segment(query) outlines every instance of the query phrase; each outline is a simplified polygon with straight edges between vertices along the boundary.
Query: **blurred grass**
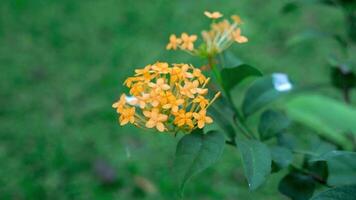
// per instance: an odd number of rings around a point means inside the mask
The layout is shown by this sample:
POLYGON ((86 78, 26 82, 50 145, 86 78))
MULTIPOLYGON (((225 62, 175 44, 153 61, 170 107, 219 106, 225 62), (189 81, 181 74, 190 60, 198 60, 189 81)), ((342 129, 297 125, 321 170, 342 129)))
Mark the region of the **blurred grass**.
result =
MULTIPOLYGON (((251 41, 247 44, 234 46, 233 51, 244 61, 262 69, 265 73, 284 72, 303 84, 326 82, 328 73, 325 58, 336 44, 322 40, 291 47, 285 45, 288 37, 309 27, 316 27, 323 30, 343 33, 344 27, 341 12, 332 8, 315 6, 283 16, 279 11, 286 1, 232 0, 217 1, 209 0, 190 1, 156 0, 152 1, 108 0, 76 0, 1 0, 0 5, 0 138, 0 199, 172 199, 176 187, 171 175, 172 157, 177 139, 167 135, 145 132, 128 126, 120 127, 116 122, 117 118, 110 105, 123 92, 122 81, 137 67, 160 60, 174 62, 191 62, 198 66, 205 63, 179 52, 168 52, 164 50, 169 33, 197 33, 210 23, 201 13, 205 10, 219 10, 226 14, 240 14, 245 21, 244 30, 251 41)), ((249 192, 243 176, 238 154, 228 146, 223 157, 217 165, 192 180, 186 190, 186 199, 284 199, 277 191, 277 180, 283 173, 273 174, 263 188, 255 192, 249 192)))

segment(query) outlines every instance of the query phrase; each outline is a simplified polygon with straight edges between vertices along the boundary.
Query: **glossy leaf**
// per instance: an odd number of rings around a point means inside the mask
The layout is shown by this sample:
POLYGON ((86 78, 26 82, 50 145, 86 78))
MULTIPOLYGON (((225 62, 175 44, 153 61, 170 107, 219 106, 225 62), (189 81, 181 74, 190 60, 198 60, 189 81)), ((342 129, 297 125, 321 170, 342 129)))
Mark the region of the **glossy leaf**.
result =
POLYGON ((266 110, 268 111, 263 112, 261 116, 260 121, 258 128, 258 131, 260 135, 261 140, 267 140, 280 133, 284 130, 290 125, 290 121, 289 120, 285 115, 280 112, 275 111, 271 110, 266 110))
POLYGON ((315 188, 315 184, 312 178, 308 176, 296 171, 292 171, 292 172, 286 175, 280 182, 278 188, 281 193, 289 197, 293 200, 308 200, 313 194, 315 188))
POLYGON ((285 147, 277 146, 273 146, 269 148, 271 152, 272 160, 274 164, 277 168, 277 170, 287 167, 293 160, 293 154, 291 150, 285 147))
POLYGON ((266 178, 271 172, 271 154, 268 148, 265 144, 255 140, 242 140, 237 142, 238 148, 241 154, 244 171, 246 177, 251 191, 256 189, 263 184, 266 178))
POLYGON ((181 139, 177 145, 174 165, 175 167, 175 174, 178 178, 180 183, 180 191, 182 192, 187 181, 193 176, 199 173, 207 168, 213 164, 219 159, 222 154, 225 143, 225 139, 224 135, 220 133, 215 131, 211 131, 205 134, 204 135, 201 130, 200 132, 196 132, 186 135, 181 139))
POLYGON ((240 83, 244 80, 249 77, 255 77, 262 76, 262 73, 257 69, 249 65, 245 64, 243 64, 230 68, 225 68, 221 70, 221 74, 223 81, 222 83, 224 88, 227 93, 229 93, 231 89, 240 83))
POLYGON ((356 185, 346 185, 348 186, 343 186, 330 189, 320 193, 314 196, 311 200, 355 200, 356 190, 356 185))
POLYGON ((337 101, 326 97, 315 95, 302 95, 292 99, 287 103, 286 108, 288 114, 290 118, 318 131, 319 134, 331 140, 348 149, 352 148, 352 143, 346 137, 343 133, 347 132, 351 132, 356 133, 356 125, 355 121, 356 117, 356 109, 352 107, 348 106, 343 103, 337 101))
POLYGON ((244 98, 242 105, 242 110, 245 117, 249 116, 268 104, 280 97, 281 95, 286 93, 290 91, 293 87, 289 80, 287 74, 276 73, 269 76, 265 76, 255 81, 247 91, 244 98))
POLYGON ((327 181, 329 185, 337 186, 349 184, 356 184, 356 152, 340 151, 331 151, 321 155, 322 156, 310 160, 310 162, 325 161, 327 162, 329 175, 327 181))

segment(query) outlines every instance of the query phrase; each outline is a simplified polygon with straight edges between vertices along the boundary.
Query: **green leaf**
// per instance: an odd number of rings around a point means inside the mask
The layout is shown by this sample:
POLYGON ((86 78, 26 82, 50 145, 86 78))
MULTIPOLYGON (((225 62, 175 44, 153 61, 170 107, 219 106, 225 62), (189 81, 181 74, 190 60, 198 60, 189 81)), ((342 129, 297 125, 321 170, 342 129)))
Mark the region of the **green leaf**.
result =
POLYGON ((211 107, 210 107, 208 112, 213 116, 214 120, 224 132, 231 140, 235 140, 235 136, 236 136, 235 130, 233 126, 234 121, 233 116, 234 118, 235 113, 233 109, 230 105, 230 104, 225 97, 219 97, 214 103, 211 107))
POLYGON ((271 110, 266 110, 268 111, 263 112, 261 116, 260 121, 258 128, 258 131, 260 135, 261 140, 267 140, 280 133, 284 130, 290 125, 290 121, 289 120, 285 115, 280 112, 275 111, 271 110))
POLYGON ((278 188, 281 193, 289 197, 293 200, 307 200, 311 197, 313 193, 315 188, 315 184, 312 178, 308 176, 296 171, 292 171, 283 178, 280 182, 278 188))
POLYGON ((230 90, 237 85, 247 78, 249 77, 258 76, 262 76, 262 73, 257 69, 249 65, 245 64, 242 64, 235 67, 229 68, 223 68, 221 71, 221 75, 222 77, 224 90, 229 94, 230 90))
POLYGON ((174 163, 176 176, 178 177, 180 184, 179 190, 182 192, 187 181, 193 176, 201 172, 213 164, 219 159, 222 154, 225 143, 225 139, 224 135, 219 133, 215 131, 211 131, 205 134, 200 131, 183 136, 177 145, 175 159, 174 163))
POLYGON ((266 76, 259 79, 255 81, 247 91, 244 98, 242 105, 242 110, 245 117, 249 116, 263 107, 268 104, 280 97, 281 95, 286 93, 292 89, 292 84, 290 83, 287 75, 279 73, 275 73, 270 76, 266 76))
POLYGON ((355 200, 356 189, 356 185, 346 185, 348 186, 343 186, 330 189, 326 191, 320 193, 314 196, 311 200, 355 200))
POLYGON ((267 146, 259 141, 253 140, 240 140, 242 141, 237 141, 237 145, 240 151, 244 170, 250 189, 253 190, 257 189, 261 185, 263 184, 266 178, 271 172, 271 154, 267 146))
POLYGON ((277 168, 277 170, 282 169, 288 166, 293 160, 293 154, 290 150, 285 147, 277 146, 271 146, 270 149, 272 157, 272 160, 275 165, 277 168))
POLYGON ((356 117, 356 109, 337 101, 326 97, 315 95, 302 95, 297 97, 290 100, 286 105, 287 114, 291 117, 290 118, 303 124, 313 129, 317 130, 320 135, 340 145, 347 149, 352 148, 352 143, 343 133, 347 132, 351 132, 356 133, 356 125, 355 121, 356 117))
POLYGON ((241 60, 241 59, 235 56, 231 51, 227 50, 228 51, 225 51, 221 54, 218 55, 221 57, 219 57, 221 65, 224 68, 232 68, 236 66, 238 66, 244 64, 241 60))
POLYGON ((327 181, 329 185, 337 186, 351 184, 356 184, 356 152, 340 151, 331 151, 321 155, 322 156, 310 160, 310 162, 325 161, 327 162, 329 175, 327 181))

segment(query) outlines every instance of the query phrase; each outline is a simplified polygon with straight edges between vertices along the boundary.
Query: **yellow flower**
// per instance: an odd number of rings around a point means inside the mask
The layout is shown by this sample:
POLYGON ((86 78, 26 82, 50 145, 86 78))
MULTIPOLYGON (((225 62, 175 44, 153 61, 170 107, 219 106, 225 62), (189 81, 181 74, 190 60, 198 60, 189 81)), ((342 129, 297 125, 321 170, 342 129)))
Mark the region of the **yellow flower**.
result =
POLYGON ((164 92, 160 91, 158 91, 152 90, 150 94, 150 102, 153 107, 155 107, 159 106, 160 103, 162 98, 164 97, 164 92))
POLYGON ((236 15, 232 15, 231 18, 236 24, 241 25, 243 23, 240 17, 241 16, 236 15))
POLYGON ((172 50, 176 50, 179 45, 180 45, 182 41, 179 37, 178 39, 175 34, 171 34, 170 39, 169 37, 169 42, 166 47, 167 50, 174 49, 172 50))
POLYGON ((225 19, 225 20, 222 21, 218 23, 214 23, 211 25, 212 31, 210 31, 210 34, 215 36, 217 33, 213 31, 216 31, 222 33, 230 29, 231 27, 231 25, 229 21, 225 19))
POLYGON ((193 113, 194 118, 198 121, 197 122, 198 128, 203 128, 205 125, 205 123, 209 124, 213 122, 212 118, 208 116, 206 116, 206 110, 202 109, 204 110, 201 110, 201 111, 197 113, 193 113))
POLYGON ((140 82, 136 82, 138 83, 134 83, 131 87, 130 92, 130 94, 136 96, 140 95, 143 91, 144 93, 144 88, 145 90, 144 85, 145 87, 144 83, 140 82))
POLYGON ((204 98, 204 97, 200 95, 196 97, 193 101, 195 103, 199 103, 199 105, 202 109, 206 108, 206 107, 209 103, 208 99, 204 98))
POLYGON ((186 33, 182 33, 181 38, 182 42, 181 47, 183 50, 187 50, 190 51, 194 50, 194 43, 197 39, 197 36, 196 35, 192 35, 190 36, 186 33))
POLYGON ((205 11, 204 14, 206 16, 209 18, 213 19, 217 19, 222 17, 223 15, 219 12, 211 12, 205 11))
POLYGON ((159 110, 156 108, 155 108, 151 110, 153 111, 143 111, 144 116, 148 118, 148 120, 145 125, 147 128, 151 128, 156 127, 157 130, 161 132, 162 132, 165 130, 165 126, 164 126, 163 122, 167 121, 168 117, 167 115, 159 113, 159 110))
POLYGON ((149 85, 148 86, 152 88, 157 92, 159 92, 163 90, 169 90, 170 88, 170 86, 169 85, 165 83, 165 79, 161 78, 157 79, 156 83, 151 82, 147 84, 149 85))
POLYGON ((183 104, 184 103, 184 99, 177 99, 173 94, 169 92, 168 94, 167 92, 166 98, 163 100, 165 101, 162 107, 162 108, 167 109, 171 109, 173 113, 177 112, 179 108, 179 106, 183 104))
POLYGON ((120 114, 121 114, 119 119, 120 121, 120 125, 122 126, 128 123, 128 122, 133 123, 135 122, 135 107, 130 107, 132 108, 124 108, 120 114))
MULTIPOLYGON (((212 20, 209 30, 203 30, 201 33, 204 44, 200 45, 198 49, 194 49, 194 43, 197 39, 197 35, 192 35, 190 36, 186 33, 182 33, 180 38, 178 38, 174 35, 171 35, 169 44, 167 45, 167 49, 176 49, 178 48, 194 56, 209 57, 213 57, 222 52, 231 46, 235 42, 240 43, 244 43, 248 41, 247 37, 241 35, 240 25, 243 23, 241 19, 238 15, 232 15, 230 20, 224 19, 220 21, 216 22, 215 20, 212 20)), ((211 12, 205 11, 204 14, 211 19, 217 19, 223 16, 220 12, 211 12)))
POLYGON ((136 79, 133 80, 138 81, 139 81, 138 79, 144 80, 148 82, 149 81, 153 78, 154 78, 154 74, 151 73, 152 67, 151 65, 147 65, 145 68, 141 69, 136 69, 135 72, 136 73, 135 76, 136 79), (142 76, 138 78, 137 76, 142 76))
MULTIPOLYGON (((154 128, 161 132, 165 131, 175 133, 180 131, 186 133, 188 133, 195 128, 202 125, 201 119, 194 118, 193 113, 200 113, 201 110, 206 110, 213 101, 217 98, 219 93, 210 101, 204 96, 209 92, 206 86, 209 80, 204 76, 200 70, 191 65, 182 63, 173 65, 163 62, 157 62, 152 65, 148 65, 142 69, 136 69, 134 76, 126 79, 125 84, 129 89, 131 96, 121 95, 119 100, 112 105, 118 113, 119 117, 119 121, 121 125, 131 123, 138 127, 154 128)), ((209 118, 203 122, 209 123, 209 118)))
POLYGON ((193 74, 198 80, 201 84, 205 82, 206 81, 206 77, 201 73, 201 70, 196 68, 196 69, 193 70, 193 74))
POLYGON ((152 66, 152 69, 156 71, 160 74, 166 74, 170 73, 171 69, 169 67, 168 63, 161 62, 157 62, 156 64, 152 66))
POLYGON ((126 95, 124 94, 122 94, 119 100, 112 105, 113 108, 116 108, 117 112, 117 113, 121 113, 123 110, 124 106, 126 103, 126 95))
POLYGON ((248 41, 247 37, 241 35, 241 30, 239 27, 237 30, 232 33, 232 36, 234 40, 238 43, 243 43, 248 42, 248 41))
POLYGON ((144 93, 143 92, 141 96, 137 96, 137 103, 141 109, 145 108, 146 104, 150 102, 151 101, 150 96, 150 94, 144 93))
POLYGON ((185 64, 175 64, 172 69, 171 72, 171 82, 170 80, 171 85, 177 83, 179 79, 180 80, 184 80, 187 79, 192 78, 194 77, 192 73, 188 71, 190 67, 189 65, 185 64))
POLYGON ((190 98, 194 98, 194 95, 197 94, 206 94, 207 90, 207 89, 202 88, 198 88, 199 84, 199 81, 197 80, 192 81, 194 82, 185 81, 185 83, 183 87, 180 86, 180 92, 181 94, 186 96, 190 98))
POLYGON ((176 117, 174 121, 174 122, 177 126, 181 127, 185 125, 186 125, 190 128, 193 128, 194 126, 192 118, 193 120, 193 113, 191 112, 187 112, 183 110, 179 110, 177 114, 176 112, 176 117))

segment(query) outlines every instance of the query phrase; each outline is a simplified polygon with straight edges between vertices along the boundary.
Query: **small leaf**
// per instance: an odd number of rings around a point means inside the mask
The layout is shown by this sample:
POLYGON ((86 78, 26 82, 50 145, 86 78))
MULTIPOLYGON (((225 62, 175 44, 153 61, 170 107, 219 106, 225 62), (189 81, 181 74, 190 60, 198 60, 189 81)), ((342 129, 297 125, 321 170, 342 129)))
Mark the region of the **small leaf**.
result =
POLYGON ((239 141, 236 141, 241 154, 244 171, 249 185, 250 190, 256 190, 259 186, 263 184, 266 178, 271 172, 271 154, 267 146, 259 141, 253 140, 243 140, 239 141))
POLYGON ((238 66, 244 64, 241 60, 241 59, 235 56, 232 52, 227 50, 228 51, 224 51, 222 54, 218 54, 220 55, 219 59, 220 59, 221 66, 224 68, 232 68, 236 66, 238 66))
POLYGON ((319 134, 328 139, 340 145, 347 149, 352 148, 352 142, 346 138, 345 132, 351 132, 356 133, 356 125, 355 121, 356 117, 356 109, 335 100, 321 96, 315 95, 302 95, 292 99, 286 105, 287 114, 294 120, 297 121, 318 131, 319 134))
POLYGON ((224 68, 221 70, 221 74, 223 81, 223 86, 226 92, 229 93, 231 89, 240 83, 244 80, 249 77, 258 76, 262 76, 262 73, 257 69, 249 65, 245 64, 242 64, 232 68, 224 68))
POLYGON ((312 178, 308 176, 296 171, 292 171, 283 178, 280 182, 278 188, 281 193, 289 197, 293 200, 307 200, 311 197, 313 193, 315 188, 315 184, 312 178))
POLYGON ((346 185, 348 186, 343 186, 330 189, 326 191, 320 193, 314 196, 311 200, 355 200, 356 189, 356 185, 346 185))
POLYGON ((278 146, 274 146, 270 147, 271 154, 272 156, 272 160, 275 165, 278 169, 282 169, 288 166, 293 160, 293 153, 288 149, 284 147, 278 146))
POLYGON ((224 135, 219 133, 215 131, 211 131, 203 135, 201 132, 196 132, 186 135, 181 139, 177 145, 175 161, 175 172, 179 180, 180 184, 179 190, 182 192, 187 181, 193 176, 201 172, 213 164, 219 159, 222 154, 225 143, 224 135))
POLYGON ((280 97, 281 95, 286 93, 292 89, 292 85, 289 80, 288 75, 280 73, 275 73, 270 76, 266 76, 259 79, 255 81, 252 85, 247 91, 244 98, 242 105, 242 110, 245 117, 249 116, 263 107, 268 104, 280 97))
POLYGON ((327 181, 329 185, 337 186, 351 184, 356 184, 356 152, 340 151, 331 151, 324 154, 319 157, 311 159, 310 162, 325 161, 327 162, 329 175, 327 181))
POLYGON ((290 125, 290 121, 289 120, 285 115, 280 112, 275 111, 271 110, 266 110, 268 111, 263 112, 261 116, 259 125, 258 130, 261 140, 267 140, 280 133, 284 130, 290 125))

